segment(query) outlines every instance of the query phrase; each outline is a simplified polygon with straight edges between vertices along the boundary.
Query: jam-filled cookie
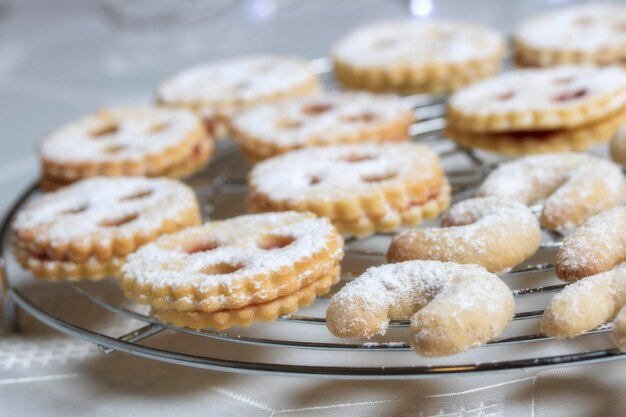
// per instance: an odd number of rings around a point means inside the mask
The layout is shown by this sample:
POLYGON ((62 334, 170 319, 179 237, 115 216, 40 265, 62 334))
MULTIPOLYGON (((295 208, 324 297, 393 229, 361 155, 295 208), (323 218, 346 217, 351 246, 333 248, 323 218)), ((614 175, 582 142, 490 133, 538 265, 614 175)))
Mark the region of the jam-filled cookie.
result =
POLYGON ((138 302, 151 305, 156 315, 166 321, 193 327, 208 327, 221 329, 234 325, 247 325, 256 320, 271 320, 310 301, 313 294, 323 293, 339 279, 339 261, 343 258, 343 240, 328 220, 318 218, 311 213, 284 212, 242 216, 222 221, 214 221, 162 237, 129 256, 121 272, 121 284, 127 296, 138 302))
POLYGON ((78 182, 62 189, 45 195, 35 200, 19 213, 12 227, 12 242, 15 255, 20 264, 38 277, 53 280, 67 279, 71 280, 96 279, 116 275, 127 255, 148 242, 155 240, 158 236, 200 223, 200 214, 196 197, 191 189, 178 181, 164 178, 152 179, 140 177, 117 177, 113 178, 97 177, 78 182))
POLYGON ((411 107, 398 97, 373 95, 365 93, 327 93, 314 96, 289 99, 276 103, 258 106, 243 112, 233 120, 234 137, 249 160, 257 161, 295 149, 317 145, 327 145, 343 143, 355 143, 367 141, 383 142, 388 141, 405 141, 409 138, 408 128, 415 120, 415 114, 411 107))
POLYGON ((515 51, 515 62, 521 66, 535 66, 540 67, 571 64, 623 65, 626 54, 626 6, 618 4, 604 4, 600 3, 561 8, 534 17, 522 23, 514 35, 515 51))
POLYGON ((145 107, 119 107, 105 109, 65 125, 55 130, 42 141, 40 148, 40 156, 42 167, 42 187, 48 190, 55 189, 81 179, 96 176, 115 176, 182 177, 190 175, 204 166, 213 154, 213 139, 206 132, 200 119, 193 113, 187 110, 145 107))
POLYGON ((370 144, 338 145, 308 148, 294 151, 264 161, 254 167, 249 176, 249 208, 256 212, 293 210, 310 212, 329 218, 342 235, 364 236, 377 232, 394 231, 403 226, 417 225, 425 218, 434 218, 449 205, 450 188, 437 155, 426 146, 410 143, 396 144, 370 144))
POLYGON ((504 39, 498 32, 488 28, 468 23, 448 21, 436 21, 420 22, 413 20, 399 20, 374 23, 356 29, 345 36, 333 47, 332 56, 336 76, 340 84, 345 88, 381 92, 397 92, 406 94, 425 92, 447 92, 495 74, 499 71, 502 58, 506 50, 504 39))
POLYGON ((601 68, 576 66, 564 66, 551 68, 518 70, 509 72, 488 80, 478 82, 455 93, 448 102, 448 116, 446 130, 448 136, 463 146, 513 155, 573 150, 584 150, 596 143, 608 141, 626 119, 626 72, 620 67, 601 68))
POLYGON ((226 134, 229 122, 232 116, 244 108, 284 98, 315 93, 320 89, 319 81, 309 62, 298 58, 268 55, 253 55, 208 63, 183 70, 163 82, 157 90, 157 101, 162 104, 192 109, 202 116, 210 132, 222 137, 226 134))

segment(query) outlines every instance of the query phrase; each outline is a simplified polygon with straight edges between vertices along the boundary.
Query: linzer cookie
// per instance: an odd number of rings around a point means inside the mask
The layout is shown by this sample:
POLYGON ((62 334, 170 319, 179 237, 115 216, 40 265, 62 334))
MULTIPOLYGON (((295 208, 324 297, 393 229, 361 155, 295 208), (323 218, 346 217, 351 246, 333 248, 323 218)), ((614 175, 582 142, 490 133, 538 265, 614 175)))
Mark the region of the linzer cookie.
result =
POLYGON ((116 275, 126 256, 144 244, 155 239, 160 235, 201 223, 197 200, 192 190, 178 181, 163 178, 151 179, 140 177, 120 177, 112 178, 98 177, 81 181, 35 200, 19 213, 12 227, 12 242, 15 255, 20 264, 38 277, 53 280, 67 279, 71 280, 96 279, 116 275))
POLYGON ((517 70, 469 86, 455 93, 448 102, 447 135, 463 146, 488 150, 510 155, 573 150, 584 150, 596 143, 608 141, 626 119, 626 72, 618 67, 597 68, 593 67, 567 66, 553 68, 517 70))
POLYGON ((568 64, 623 65, 626 57, 626 6, 615 4, 591 4, 579 6, 561 8, 532 18, 522 24, 517 31, 514 37, 515 49, 515 61, 522 66, 537 66, 541 67, 568 64))
POLYGON ((295 149, 317 145, 328 145, 340 143, 354 143, 366 141, 382 142, 387 141, 405 141, 409 137, 408 128, 415 120, 415 115, 410 106, 396 96, 381 96, 364 93, 327 93, 319 95, 291 99, 272 104, 258 106, 242 113, 233 120, 234 137, 249 160, 257 161, 295 149))
POLYGON ((289 97, 314 93, 319 90, 319 79, 307 61, 297 58, 266 55, 258 55, 213 62, 183 70, 162 83, 157 91, 157 101, 165 105, 188 108, 198 112, 204 119, 210 131, 222 137, 226 134, 228 124, 232 116, 242 109, 255 105, 289 97))
POLYGON ((143 107, 120 107, 105 109, 58 128, 44 139, 40 147, 40 156, 42 167, 42 185, 46 190, 55 189, 81 179, 96 176, 115 176, 182 177, 190 175, 204 166, 213 153, 213 140, 205 131, 201 120, 189 110, 143 107))
POLYGON ((506 49, 503 37, 495 31, 488 28, 467 23, 446 21, 420 22, 412 20, 401 20, 373 23, 359 28, 348 34, 335 45, 332 52, 335 74, 340 84, 345 88, 374 91, 397 92, 404 94, 426 92, 446 92, 455 90, 465 85, 493 75, 499 71, 502 58, 506 49))
POLYGON ((343 240, 327 219, 316 218, 312 213, 285 212, 242 216, 222 221, 215 221, 162 237, 131 255, 122 269, 121 284, 127 296, 138 302, 151 305, 157 317, 181 325, 198 328, 208 327, 222 329, 235 325, 248 325, 257 320, 274 320, 278 315, 294 311, 297 307, 311 302, 315 295, 326 292, 339 277, 339 263, 343 256, 343 240))
POLYGON ((449 205, 450 188, 437 156, 426 146, 409 143, 396 144, 362 144, 315 147, 293 151, 262 162, 254 167, 249 176, 249 208, 255 212, 292 210, 310 211, 320 216, 329 218, 342 235, 366 236, 378 231, 385 232, 394 231, 401 227, 419 224, 425 218, 434 218, 449 205))

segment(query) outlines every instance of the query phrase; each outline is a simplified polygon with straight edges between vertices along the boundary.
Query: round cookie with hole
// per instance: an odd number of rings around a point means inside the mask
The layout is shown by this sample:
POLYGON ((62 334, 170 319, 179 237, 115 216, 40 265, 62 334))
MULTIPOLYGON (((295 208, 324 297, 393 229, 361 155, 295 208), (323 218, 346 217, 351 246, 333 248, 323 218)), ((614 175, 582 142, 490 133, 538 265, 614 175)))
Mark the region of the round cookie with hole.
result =
POLYGON ((190 109, 198 113, 203 119, 209 132, 218 137, 227 136, 231 118, 241 110, 261 104, 296 96, 313 94, 319 91, 320 83, 317 75, 308 61, 299 58, 271 55, 254 55, 212 62, 185 69, 175 74, 163 82, 157 89, 157 102, 167 106, 190 109))
POLYGON ((561 8, 535 16, 523 22, 514 35, 515 53, 515 60, 518 65, 525 67, 541 67, 572 64, 623 65, 626 54, 626 6, 619 4, 597 3, 561 8))
POLYGON ((544 69, 527 69, 508 72, 494 78, 476 83, 455 93, 448 102, 446 134, 462 146, 513 155, 587 149, 597 143, 608 141, 626 120, 626 71, 619 67, 564 66, 544 69))
POLYGON ((104 109, 58 128, 45 138, 40 145, 39 152, 42 168, 41 186, 47 190, 53 190, 84 178, 96 176, 113 176, 184 177, 192 174, 203 167, 213 154, 213 139, 205 130, 201 119, 191 111, 153 107, 116 107, 104 109))
POLYGON ((49 193, 33 201, 19 212, 12 226, 11 238, 14 255, 21 265, 32 272, 36 277, 52 280, 76 280, 89 279, 94 280, 117 274, 127 255, 148 242, 155 240, 158 236, 200 223, 200 212, 195 195, 190 188, 178 181, 164 178, 153 179, 141 177, 98 177, 83 180, 57 191, 49 193))
POLYGON ((342 93, 330 92, 308 97, 301 97, 255 107, 242 113, 233 119, 232 126, 234 137, 247 159, 254 162, 299 148, 346 143, 375 142, 397 142, 409 140, 408 128, 416 119, 414 111, 407 102, 396 96, 386 96, 363 93, 342 93))
POLYGON ((342 235, 363 237, 377 232, 392 232, 403 226, 417 225, 424 219, 433 218, 448 207, 450 199, 450 188, 437 155, 426 146, 412 143, 386 144, 365 143, 306 148, 294 151, 264 161, 254 167, 249 176, 249 209, 254 212, 295 210, 313 212, 319 216, 329 218, 342 235))
MULTIPOLYGON (((328 288, 338 279, 340 262, 344 255, 342 238, 328 220, 318 218, 311 213, 284 212, 241 216, 221 221, 211 221, 201 226, 189 228, 160 238, 129 256, 121 271, 121 285, 126 295, 137 302, 150 305, 159 312, 156 316, 170 317, 178 323, 184 313, 189 315, 189 323, 200 322, 199 318, 204 317, 203 322, 222 328, 228 327, 224 321, 230 316, 229 323, 238 324, 237 318, 255 311, 267 318, 267 303, 292 295, 289 302, 297 305, 304 295, 313 294, 321 288, 328 288), (215 313, 211 319, 198 313, 215 313)), ((272 304, 271 311, 284 311, 283 299, 272 304)))
POLYGON ((489 28, 469 23, 452 21, 419 21, 406 19, 377 22, 360 27, 350 32, 337 42, 332 51, 335 76, 343 88, 378 92, 395 92, 403 94, 410 94, 430 92, 449 92, 476 81, 496 74, 500 69, 501 61, 506 49, 504 38, 501 34, 489 28))

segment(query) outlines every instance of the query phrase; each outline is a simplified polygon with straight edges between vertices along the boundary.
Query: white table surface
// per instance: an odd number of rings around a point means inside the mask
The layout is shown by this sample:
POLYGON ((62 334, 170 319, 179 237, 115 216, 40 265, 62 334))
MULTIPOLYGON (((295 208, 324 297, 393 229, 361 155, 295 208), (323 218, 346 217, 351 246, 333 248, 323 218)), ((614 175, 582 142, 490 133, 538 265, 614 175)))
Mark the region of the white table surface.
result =
MULTIPOLYGON (((185 413, 212 416, 613 416, 626 415, 624 363, 618 362, 532 373, 512 373, 406 381, 359 382, 296 378, 246 376, 192 369, 150 361, 123 354, 102 355, 95 346, 51 330, 25 315, 21 334, 0 334, 0 416, 121 416, 164 416, 185 413)), ((405 1, 355 1, 241 0, 238 5, 214 18, 181 27, 116 28, 104 14, 98 2, 85 0, 13 0, 0 14, 0 212, 37 176, 35 145, 46 132, 61 123, 110 103, 149 102, 155 83, 177 69, 205 60, 254 52, 290 53, 314 58, 326 55, 329 46, 338 36, 355 25, 372 19, 407 15, 405 1)), ((435 0, 430 16, 474 19, 509 31, 521 17, 563 1, 472 2, 435 0)), ((53 291, 47 295, 54 302, 62 302, 53 291)), ((422 2, 420 10, 428 10, 429 2, 422 2)))

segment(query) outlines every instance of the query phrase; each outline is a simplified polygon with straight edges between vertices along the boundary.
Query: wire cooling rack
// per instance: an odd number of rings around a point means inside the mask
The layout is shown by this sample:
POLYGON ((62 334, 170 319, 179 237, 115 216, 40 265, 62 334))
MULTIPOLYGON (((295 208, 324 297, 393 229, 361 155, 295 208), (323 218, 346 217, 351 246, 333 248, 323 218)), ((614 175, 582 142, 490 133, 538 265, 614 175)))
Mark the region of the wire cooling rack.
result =
MULTIPOLYGON (((0 279, 3 291, 5 319, 9 328, 19 332, 17 312, 20 308, 54 329, 97 344, 103 353, 124 352, 151 359, 194 367, 243 373, 299 375, 359 379, 414 378, 455 374, 510 370, 522 370, 623 359, 626 355, 614 348, 607 334, 611 325, 603 325, 574 340, 555 340, 540 333, 538 323, 551 296, 565 286, 555 278, 551 262, 562 238, 558 233, 545 231, 540 251, 523 266, 519 266, 500 276, 514 291, 517 309, 513 321, 501 338, 466 353, 445 358, 427 359, 416 356, 406 342, 408 321, 391 321, 387 335, 366 341, 337 339, 326 330, 324 314, 329 298, 318 298, 313 305, 269 324, 256 324, 248 328, 235 328, 225 332, 201 331, 178 327, 160 322, 150 315, 148 307, 135 304, 124 297, 114 280, 110 279, 92 283, 55 283, 37 282, 16 265, 10 254, 9 241, 10 227, 13 217, 25 203, 40 192, 35 184, 21 194, 6 216, 0 226, 0 279), (52 302, 41 302, 41 292, 54 295, 52 302), (120 328, 133 330, 120 335, 114 333, 120 328)), ((460 148, 442 136, 444 105, 440 96, 419 95, 405 98, 415 106, 420 121, 411 127, 412 140, 428 144, 440 155, 453 189, 453 200, 458 201, 471 196, 475 188, 496 163, 467 149, 460 148)), ((223 141, 217 145, 216 157, 206 170, 187 181, 195 190, 202 204, 205 219, 231 217, 245 212, 246 175, 249 168, 231 142, 223 141)), ((391 235, 379 234, 367 238, 347 240, 340 283, 333 288, 333 293, 370 266, 382 264, 391 235)), ((328 60, 314 61, 320 73, 329 73, 328 60)))

